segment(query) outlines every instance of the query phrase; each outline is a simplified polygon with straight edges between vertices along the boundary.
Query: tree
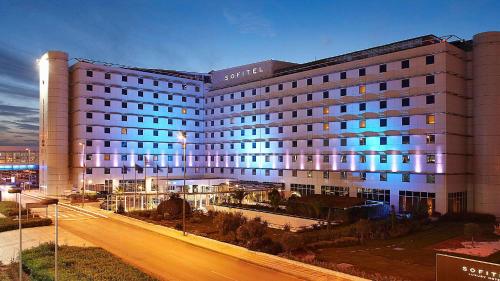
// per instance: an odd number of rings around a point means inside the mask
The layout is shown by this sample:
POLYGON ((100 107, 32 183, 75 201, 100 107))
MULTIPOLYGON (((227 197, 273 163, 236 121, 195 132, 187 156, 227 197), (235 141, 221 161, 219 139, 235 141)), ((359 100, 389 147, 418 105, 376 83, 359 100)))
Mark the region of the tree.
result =
POLYGON ((475 236, 476 238, 480 231, 480 228, 478 224, 474 223, 468 223, 464 225, 464 233, 466 237, 471 237, 472 247, 474 247, 474 238, 475 236))
POLYGON ((270 203, 274 210, 275 212, 278 208, 280 203, 281 203, 282 199, 281 193, 275 188, 273 188, 268 194, 268 196, 270 203))
POLYGON ((282 245, 285 251, 289 254, 293 251, 296 250, 301 249, 304 245, 304 241, 302 237, 302 236, 288 232, 287 232, 282 235, 282 245))
POLYGON ((231 193, 231 197, 238 201, 238 205, 240 205, 241 207, 243 199, 248 195, 248 192, 241 188, 238 189, 236 189, 231 193))
POLYGON ((391 229, 394 229, 397 222, 396 212, 395 210, 395 206, 393 205, 391 205, 390 217, 391 223, 391 229))
POLYGON ((356 231, 358 235, 360 238, 360 242, 363 243, 364 243, 365 239, 365 237, 370 231, 370 224, 368 220, 364 219, 360 219, 356 224, 356 231))
POLYGON ((157 208, 157 213, 163 217, 167 217, 171 219, 176 219, 182 217, 182 213, 183 203, 185 206, 186 216, 190 216, 192 212, 191 207, 188 202, 180 198, 178 194, 174 193, 170 195, 169 199, 160 203, 157 208))

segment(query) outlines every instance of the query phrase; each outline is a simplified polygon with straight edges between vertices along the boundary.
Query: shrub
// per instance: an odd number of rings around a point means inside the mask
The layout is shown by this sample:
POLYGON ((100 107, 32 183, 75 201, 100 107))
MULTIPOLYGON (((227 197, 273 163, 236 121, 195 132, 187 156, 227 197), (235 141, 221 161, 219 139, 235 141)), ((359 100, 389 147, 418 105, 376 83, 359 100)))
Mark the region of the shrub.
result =
POLYGON ((304 239, 300 235, 289 233, 284 233, 281 239, 281 243, 283 247, 284 250, 289 253, 292 251, 297 250, 303 248, 304 244, 304 239))
POLYGON ((248 241, 247 248, 251 250, 258 251, 260 251, 271 254, 277 254, 283 251, 283 249, 280 243, 275 241, 268 237, 263 237, 259 238, 255 238, 248 241))
MULTIPOLYGON (((23 220, 22 223, 22 228, 27 228, 43 226, 48 226, 52 224, 52 220, 48 218, 37 218, 35 219, 31 219, 27 221, 23 220)), ((0 232, 8 231, 18 229, 18 221, 15 221, 8 218, 3 218, 5 219, 0 219, 0 232)))
POLYGON ((441 219, 439 220, 448 221, 468 222, 483 223, 495 223, 496 219, 495 215, 490 214, 478 213, 472 213, 469 212, 465 213, 447 213, 439 218, 441 219))
POLYGON ((355 237, 342 237, 334 240, 333 241, 333 246, 336 247, 345 247, 357 245, 359 244, 359 240, 355 237))
POLYGON ((268 194, 268 196, 270 203, 274 210, 275 211, 277 210, 282 200, 282 197, 279 191, 275 188, 273 188, 268 194))
POLYGON ((183 230, 183 226, 182 223, 176 223, 174 227, 176 230, 183 230))
POLYGON ((231 232, 235 233, 238 228, 239 227, 246 222, 245 216, 244 218, 241 213, 231 213, 219 212, 214 218, 214 225, 221 235, 226 235, 231 232))
POLYGON ((121 201, 118 205, 116 212, 116 213, 120 214, 124 214, 125 213, 125 209, 123 204, 121 201))
POLYGON ((202 219, 198 216, 194 216, 190 218, 189 222, 192 223, 201 223, 202 221, 202 219))
POLYGON ((238 227, 236 234, 237 234, 237 239, 241 241, 247 241, 247 242, 252 239, 258 239, 262 238, 266 231, 267 225, 267 223, 265 223, 261 222, 260 218, 256 218, 254 219, 249 221, 238 227))
POLYGON ((182 214, 183 204, 185 205, 185 209, 186 217, 192 216, 191 215, 192 211, 190 206, 188 202, 185 201, 181 198, 177 196, 172 195, 168 200, 164 201, 163 201, 158 205, 157 210, 158 214, 164 217, 164 218, 175 219, 182 217, 182 214))
POLYGON ((291 228, 290 224, 288 223, 287 223, 283 226, 283 230, 287 232, 290 232, 291 228))

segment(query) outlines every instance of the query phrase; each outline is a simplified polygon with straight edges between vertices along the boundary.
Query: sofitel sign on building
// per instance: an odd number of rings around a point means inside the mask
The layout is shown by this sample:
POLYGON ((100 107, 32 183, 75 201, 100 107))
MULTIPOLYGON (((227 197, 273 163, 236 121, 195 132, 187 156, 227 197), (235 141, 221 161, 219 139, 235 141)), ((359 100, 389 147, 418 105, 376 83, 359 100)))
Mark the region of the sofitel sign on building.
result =
POLYGON ((219 89, 237 85, 239 85, 264 79, 272 77, 274 73, 278 70, 291 66, 296 65, 288 62, 272 60, 268 60, 261 62, 255 63, 211 72, 212 85, 212 89, 219 89))
POLYGON ((440 254, 436 254, 436 281, 480 281, 484 280, 491 281, 500 281, 500 265, 470 259, 440 254))

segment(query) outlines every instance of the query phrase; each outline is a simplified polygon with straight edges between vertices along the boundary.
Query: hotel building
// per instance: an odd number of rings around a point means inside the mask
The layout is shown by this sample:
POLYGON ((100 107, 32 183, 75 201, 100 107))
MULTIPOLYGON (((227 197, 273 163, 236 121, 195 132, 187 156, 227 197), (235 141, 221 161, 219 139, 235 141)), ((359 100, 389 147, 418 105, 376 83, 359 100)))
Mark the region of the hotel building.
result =
POLYGON ((395 206, 400 212, 409 211, 420 202, 427 203, 430 210, 442 213, 466 211, 486 212, 500 216, 500 111, 500 32, 484 32, 469 40, 453 40, 428 35, 338 56, 301 64, 272 60, 206 73, 196 73, 120 66, 80 59, 69 66, 68 55, 62 52, 48 52, 40 60, 40 180, 42 188, 49 194, 58 194, 82 186, 82 181, 95 187, 132 189, 138 179, 146 190, 171 190, 180 185, 185 165, 189 186, 214 184, 235 180, 285 184, 285 190, 303 195, 314 194, 360 197, 384 202, 395 206), (187 159, 183 159, 183 140, 178 135, 185 136, 187 159))

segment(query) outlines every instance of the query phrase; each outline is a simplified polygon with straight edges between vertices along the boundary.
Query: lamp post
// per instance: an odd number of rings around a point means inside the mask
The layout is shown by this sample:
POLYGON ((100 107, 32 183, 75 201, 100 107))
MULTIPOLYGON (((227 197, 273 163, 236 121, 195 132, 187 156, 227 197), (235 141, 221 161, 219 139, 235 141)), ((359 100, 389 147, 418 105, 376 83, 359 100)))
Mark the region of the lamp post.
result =
POLYGON ((83 160, 82 167, 82 204, 82 208, 84 207, 85 195, 85 182, 86 164, 85 146, 85 144, 84 143, 80 143, 78 144, 82 146, 82 162, 83 160))
POLYGON ((54 255, 55 269, 54 267, 55 273, 55 281, 59 280, 58 279, 58 264, 57 259, 58 261, 58 203, 59 199, 45 199, 40 201, 40 203, 46 205, 55 205, 55 250, 54 255))
POLYGON ((21 221, 22 217, 21 212, 22 207, 21 202, 21 194, 22 190, 19 188, 9 188, 8 193, 15 194, 16 194, 16 199, 19 198, 18 201, 18 208, 19 212, 18 216, 19 228, 19 280, 22 280, 22 225, 21 221))
MULTIPOLYGON (((30 154, 31 156, 31 152, 30 148, 27 148, 24 150, 28 151, 28 156, 27 163, 25 164, 29 165, 31 160, 30 154)), ((30 189, 31 187, 31 171, 29 171, 28 178, 28 180, 30 184, 30 189)))
POLYGON ((183 176, 183 189, 182 187, 183 193, 182 214, 183 224, 183 234, 185 237, 186 233, 186 221, 185 217, 186 191, 185 189, 186 185, 186 136, 184 132, 179 133, 179 138, 182 142, 183 146, 183 158, 184 164, 183 162, 184 167, 183 176))

